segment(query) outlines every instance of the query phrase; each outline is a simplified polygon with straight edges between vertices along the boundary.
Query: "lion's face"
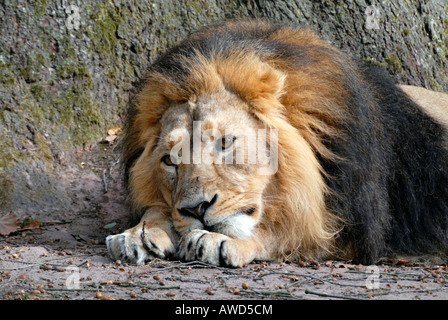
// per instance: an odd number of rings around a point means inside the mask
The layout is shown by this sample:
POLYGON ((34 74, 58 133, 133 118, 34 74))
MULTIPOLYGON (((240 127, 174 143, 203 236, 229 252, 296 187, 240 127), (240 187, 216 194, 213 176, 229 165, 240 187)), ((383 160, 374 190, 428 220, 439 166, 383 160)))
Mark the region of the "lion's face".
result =
POLYGON ((158 179, 161 183, 160 188, 165 201, 172 207, 172 218, 175 227, 182 235, 199 228, 224 234, 239 239, 244 239, 250 236, 262 217, 264 193, 267 185, 273 176, 264 172, 272 163, 261 163, 254 155, 264 151, 270 151, 268 141, 261 134, 267 131, 257 131, 264 128, 261 122, 249 113, 247 105, 233 94, 224 90, 218 93, 197 98, 194 102, 190 101, 184 104, 174 105, 167 109, 161 120, 161 133, 155 148, 150 157, 158 164, 158 179), (265 143, 264 148, 254 148, 254 144, 265 143))

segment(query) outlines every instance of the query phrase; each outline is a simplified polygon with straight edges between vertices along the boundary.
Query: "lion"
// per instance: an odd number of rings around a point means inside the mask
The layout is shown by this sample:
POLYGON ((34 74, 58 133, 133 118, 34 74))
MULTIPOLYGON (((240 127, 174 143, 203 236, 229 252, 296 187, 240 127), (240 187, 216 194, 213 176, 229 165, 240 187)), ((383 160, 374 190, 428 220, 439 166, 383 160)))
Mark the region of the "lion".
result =
POLYGON ((156 258, 189 261, 197 260, 214 265, 241 267, 257 259, 351 259, 354 263, 373 264, 383 257, 400 255, 441 254, 448 252, 448 172, 447 127, 415 103, 382 71, 371 65, 354 60, 309 30, 257 20, 227 22, 200 30, 169 50, 151 65, 141 87, 130 105, 123 143, 124 178, 134 226, 122 233, 106 237, 107 248, 113 258, 143 264, 156 258), (257 161, 264 156, 269 161, 257 161), (255 134, 257 139, 248 139, 255 134))

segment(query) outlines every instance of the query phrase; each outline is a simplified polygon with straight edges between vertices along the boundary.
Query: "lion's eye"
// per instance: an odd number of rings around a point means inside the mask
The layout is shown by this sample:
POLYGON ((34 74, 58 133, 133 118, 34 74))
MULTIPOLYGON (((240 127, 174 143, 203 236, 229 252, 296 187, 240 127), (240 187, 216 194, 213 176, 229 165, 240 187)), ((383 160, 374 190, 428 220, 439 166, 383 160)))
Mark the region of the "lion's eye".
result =
POLYGON ((221 149, 224 150, 225 150, 233 145, 234 141, 237 138, 233 137, 223 137, 221 141, 221 149))
POLYGON ((171 159, 170 155, 167 155, 163 156, 161 160, 165 165, 170 166, 176 166, 176 164, 171 161, 171 159))

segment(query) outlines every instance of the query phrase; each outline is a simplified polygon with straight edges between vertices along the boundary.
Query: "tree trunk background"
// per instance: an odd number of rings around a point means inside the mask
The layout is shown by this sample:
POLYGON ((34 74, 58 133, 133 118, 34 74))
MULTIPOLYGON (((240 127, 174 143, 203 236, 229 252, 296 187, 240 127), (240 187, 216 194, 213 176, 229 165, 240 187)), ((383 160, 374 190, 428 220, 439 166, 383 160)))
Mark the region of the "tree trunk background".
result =
POLYGON ((448 93, 448 3, 443 0, 413 1, 338 1, 210 0, 97 1, 57 0, 1 0, 0 5, 0 214, 11 210, 19 216, 44 214, 51 212, 77 209, 71 194, 74 186, 61 181, 59 168, 71 160, 70 154, 86 152, 106 135, 107 129, 121 125, 129 95, 135 82, 143 75, 146 67, 163 51, 202 26, 233 18, 256 17, 310 27, 331 43, 358 58, 371 61, 388 70, 398 83, 417 85, 448 93), (369 11, 373 4, 378 12, 369 11))

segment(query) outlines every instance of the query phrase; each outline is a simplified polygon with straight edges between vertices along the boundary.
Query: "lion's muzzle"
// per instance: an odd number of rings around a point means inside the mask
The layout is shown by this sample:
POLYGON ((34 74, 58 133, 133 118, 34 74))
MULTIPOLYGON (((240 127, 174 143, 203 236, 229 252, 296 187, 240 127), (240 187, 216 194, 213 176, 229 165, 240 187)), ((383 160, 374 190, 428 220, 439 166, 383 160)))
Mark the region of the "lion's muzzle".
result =
POLYGON ((184 216, 188 216, 193 217, 200 220, 202 222, 203 222, 205 214, 209 208, 210 208, 216 203, 218 196, 218 194, 216 194, 209 200, 202 197, 198 200, 187 203, 182 204, 181 206, 182 207, 177 209, 180 214, 184 216), (191 203, 195 203, 192 206, 191 203))

